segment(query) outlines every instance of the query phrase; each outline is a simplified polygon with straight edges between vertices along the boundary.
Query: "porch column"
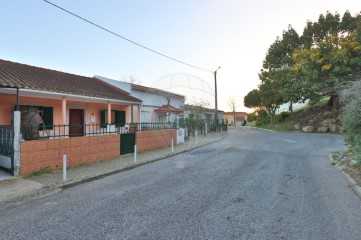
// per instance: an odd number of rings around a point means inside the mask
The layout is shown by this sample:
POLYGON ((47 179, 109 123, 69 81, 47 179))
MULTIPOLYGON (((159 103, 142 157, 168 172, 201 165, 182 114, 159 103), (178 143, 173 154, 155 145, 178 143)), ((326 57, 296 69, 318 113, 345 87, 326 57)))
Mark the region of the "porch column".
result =
POLYGON ((110 126, 111 122, 111 104, 112 103, 108 102, 108 123, 110 126))
POLYGON ((65 125, 66 125, 66 97, 62 97, 62 124, 65 125))
POLYGON ((133 104, 129 106, 130 110, 130 117, 129 122, 132 123, 134 122, 134 108, 133 110, 134 106, 133 104))

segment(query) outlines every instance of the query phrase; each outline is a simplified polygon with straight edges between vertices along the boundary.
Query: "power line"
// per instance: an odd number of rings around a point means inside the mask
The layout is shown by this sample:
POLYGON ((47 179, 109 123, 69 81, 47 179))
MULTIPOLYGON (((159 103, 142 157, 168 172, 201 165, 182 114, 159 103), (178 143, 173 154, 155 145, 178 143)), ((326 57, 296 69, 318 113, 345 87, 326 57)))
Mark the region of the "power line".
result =
POLYGON ((59 9, 72 15, 77 18, 78 18, 90 24, 107 32, 111 34, 129 42, 142 48, 152 52, 161 56, 190 67, 209 72, 214 72, 185 62, 174 58, 157 51, 145 46, 125 37, 97 24, 78 15, 53 3, 47 0, 42 0, 45 2, 59 9))

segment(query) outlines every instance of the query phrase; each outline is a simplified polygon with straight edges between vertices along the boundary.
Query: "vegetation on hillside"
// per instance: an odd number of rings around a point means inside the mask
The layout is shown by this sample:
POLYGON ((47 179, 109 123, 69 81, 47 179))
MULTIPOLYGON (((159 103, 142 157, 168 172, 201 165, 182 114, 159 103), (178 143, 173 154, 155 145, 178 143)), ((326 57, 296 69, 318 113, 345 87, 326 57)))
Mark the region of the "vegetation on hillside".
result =
POLYGON ((302 34, 298 34, 291 26, 279 36, 267 51, 259 77, 261 84, 244 97, 244 106, 256 109, 250 117, 255 119, 258 126, 265 126, 287 130, 292 130, 294 125, 300 122, 321 121, 329 115, 334 119, 342 123, 342 129, 350 149, 356 152, 361 164, 361 82, 361 14, 352 15, 347 10, 341 18, 339 13, 333 14, 329 12, 320 15, 316 22, 307 21, 302 34), (293 113, 292 103, 303 102, 308 99, 312 108, 306 108, 293 113), (282 103, 290 103, 290 112, 276 115, 276 111, 282 103), (319 104, 326 96, 329 101, 325 104, 319 104))
POLYGON ((343 107, 342 110, 342 127, 344 135, 345 135, 346 141, 349 147, 356 155, 356 160, 357 158, 360 165, 361 163, 361 80, 359 81, 353 82, 342 90, 340 95, 340 99, 343 107))
POLYGON ((259 76, 261 83, 257 89, 253 90, 244 97, 244 106, 266 111, 268 115, 275 115, 275 111, 281 104, 289 102, 301 102, 309 99, 312 103, 316 103, 325 96, 330 96, 330 104, 336 109, 338 101, 338 88, 346 81, 355 80, 354 76, 358 75, 361 70, 361 15, 351 16, 350 12, 345 12, 342 17, 337 13, 333 14, 328 11, 325 15, 321 14, 316 22, 307 21, 302 35, 299 35, 290 25, 287 31, 284 31, 281 37, 277 37, 275 41, 269 48, 263 63, 263 67, 260 72, 259 76))

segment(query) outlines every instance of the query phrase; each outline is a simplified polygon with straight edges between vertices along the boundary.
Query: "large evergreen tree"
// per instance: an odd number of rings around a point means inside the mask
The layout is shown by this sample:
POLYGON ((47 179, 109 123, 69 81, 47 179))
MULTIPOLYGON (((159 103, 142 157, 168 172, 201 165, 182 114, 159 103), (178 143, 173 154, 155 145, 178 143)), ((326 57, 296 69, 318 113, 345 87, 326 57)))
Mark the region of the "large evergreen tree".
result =
POLYGON ((308 22, 301 39, 302 44, 302 48, 294 51, 293 56, 294 65, 292 70, 302 82, 304 93, 304 97, 309 99, 313 102, 317 102, 324 96, 331 96, 330 102, 335 108, 337 105, 337 88, 344 80, 348 75, 360 70, 361 64, 361 51, 360 32, 361 28, 360 21, 360 16, 352 17, 349 12, 346 12, 341 20, 338 12, 334 15, 328 12, 325 16, 321 14, 317 22, 308 22))

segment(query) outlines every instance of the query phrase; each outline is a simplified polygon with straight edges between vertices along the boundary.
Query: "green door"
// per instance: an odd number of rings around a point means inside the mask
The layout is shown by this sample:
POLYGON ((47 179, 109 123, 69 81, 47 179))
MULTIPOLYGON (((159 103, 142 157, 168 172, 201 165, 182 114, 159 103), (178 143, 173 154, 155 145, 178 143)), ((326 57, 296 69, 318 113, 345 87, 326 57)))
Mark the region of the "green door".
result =
POLYGON ((120 137, 121 142, 120 151, 120 155, 128 154, 130 153, 134 153, 135 137, 135 133, 127 133, 125 134, 121 134, 120 137))

